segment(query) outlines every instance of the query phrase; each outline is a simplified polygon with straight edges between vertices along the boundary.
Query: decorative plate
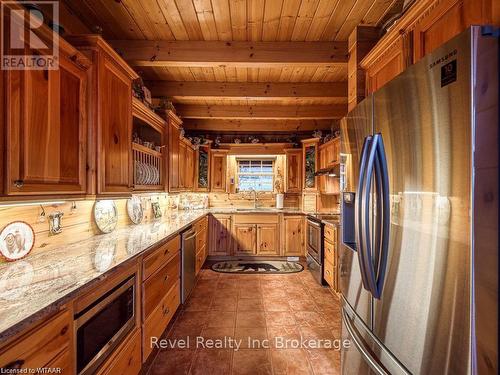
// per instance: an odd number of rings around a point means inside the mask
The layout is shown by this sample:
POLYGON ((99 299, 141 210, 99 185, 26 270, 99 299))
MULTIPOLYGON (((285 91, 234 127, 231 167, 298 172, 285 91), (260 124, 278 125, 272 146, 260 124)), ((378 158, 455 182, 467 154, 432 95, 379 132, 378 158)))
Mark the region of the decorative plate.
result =
POLYGON ((99 201, 96 201, 94 207, 94 219, 96 224, 100 231, 104 233, 108 233, 112 232, 115 228, 117 224, 118 215, 117 208, 113 200, 103 200, 99 201))
POLYGON ((143 218, 143 211, 142 202, 140 198, 138 196, 132 195, 132 197, 127 200, 127 209, 128 215, 131 221, 135 224, 139 224, 142 222, 143 218))
POLYGON ((29 224, 23 221, 14 221, 5 226, 0 233, 0 254, 8 261, 16 261, 28 255, 34 246, 35 236, 33 229, 29 224))

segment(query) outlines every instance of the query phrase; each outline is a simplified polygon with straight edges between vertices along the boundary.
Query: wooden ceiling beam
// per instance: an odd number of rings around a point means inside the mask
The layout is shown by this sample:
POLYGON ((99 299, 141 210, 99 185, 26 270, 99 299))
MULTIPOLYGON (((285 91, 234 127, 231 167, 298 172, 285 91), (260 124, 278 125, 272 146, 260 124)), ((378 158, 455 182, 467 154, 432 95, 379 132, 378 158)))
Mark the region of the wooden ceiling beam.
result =
POLYGON ((251 133, 256 132, 261 133, 284 132, 304 132, 313 131, 318 129, 323 130, 327 130, 338 126, 338 121, 329 119, 321 120, 313 120, 309 119, 295 120, 284 119, 280 120, 270 119, 185 119, 183 123, 183 127, 188 130, 211 133, 216 132, 232 132, 251 133))
POLYGON ((177 104, 176 108, 179 114, 184 118, 209 118, 232 119, 243 118, 266 119, 334 119, 341 118, 347 114, 347 105, 340 104, 332 105, 306 105, 302 106, 290 105, 206 105, 177 104))
POLYGON ((306 66, 334 66, 340 64, 347 64, 348 59, 347 42, 269 42, 225 41, 159 41, 137 40, 115 40, 110 42, 116 50, 133 66, 184 67, 249 67, 260 68, 306 66))
POLYGON ((188 81, 184 82, 170 81, 149 81, 145 84, 151 91, 153 97, 188 98, 193 98, 216 99, 220 98, 229 99, 255 99, 253 100, 266 99, 301 98, 307 99, 326 98, 343 98, 347 97, 347 82, 342 82, 320 83, 316 82, 298 83, 277 83, 273 82, 267 83, 213 82, 192 82, 188 81))

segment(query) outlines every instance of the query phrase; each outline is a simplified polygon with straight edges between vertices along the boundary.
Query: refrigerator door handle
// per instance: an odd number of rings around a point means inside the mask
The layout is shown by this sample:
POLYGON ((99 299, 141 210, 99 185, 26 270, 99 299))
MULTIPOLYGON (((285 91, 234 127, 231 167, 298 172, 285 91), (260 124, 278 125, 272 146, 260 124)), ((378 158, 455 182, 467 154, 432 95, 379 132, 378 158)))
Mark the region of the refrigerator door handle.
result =
POLYGON ((362 228, 363 218, 364 194, 363 194, 365 187, 366 161, 368 151, 372 143, 372 136, 367 136, 364 141, 361 154, 359 176, 356 195, 355 206, 355 238, 358 257, 358 264, 359 262, 361 276, 364 288, 370 291, 370 287, 369 285, 367 271, 365 267, 364 256, 364 251, 366 243, 365 233, 362 228))
POLYGON ((390 375, 372 356, 365 348, 357 334, 355 329, 352 325, 351 321, 344 309, 342 309, 343 321, 350 337, 355 346, 359 352, 366 362, 375 373, 379 375, 390 375))
POLYGON ((361 184, 360 206, 360 212, 359 214, 360 220, 358 224, 361 235, 361 248, 358 254, 359 260, 364 270, 364 274, 363 283, 365 288, 373 294, 376 293, 375 279, 376 280, 372 254, 373 243, 372 243, 370 223, 371 218, 370 201, 372 186, 372 178, 374 174, 377 146, 379 136, 375 135, 371 139, 369 150, 366 155, 365 170, 363 180, 361 184))
POLYGON ((373 280, 374 288, 372 292, 373 296, 378 299, 381 297, 384 283, 387 263, 390 229, 390 206, 389 183, 387 162, 383 140, 381 134, 376 134, 376 153, 375 166, 376 184, 377 208, 375 242, 376 256, 375 263, 371 262, 372 266, 377 268, 371 274, 375 275, 375 280, 373 280))

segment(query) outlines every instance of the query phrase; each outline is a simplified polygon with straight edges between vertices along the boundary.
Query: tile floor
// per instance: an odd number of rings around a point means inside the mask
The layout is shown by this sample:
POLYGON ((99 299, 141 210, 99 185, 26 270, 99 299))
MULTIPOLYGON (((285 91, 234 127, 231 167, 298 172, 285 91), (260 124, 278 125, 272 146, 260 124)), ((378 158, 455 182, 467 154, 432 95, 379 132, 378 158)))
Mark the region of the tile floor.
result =
POLYGON ((167 336, 170 340, 190 338, 190 348, 169 348, 159 350, 149 370, 148 375, 205 374, 226 374, 243 375, 272 374, 276 375, 303 374, 325 375, 330 374, 340 374, 340 351, 328 348, 295 347, 299 340, 331 340, 340 339, 340 302, 328 289, 320 287, 307 270, 293 274, 267 275, 246 275, 217 273, 207 269, 203 269, 191 297, 181 309, 167 336), (206 346, 209 339, 226 340, 226 348, 204 348, 195 342, 201 338, 206 346), (241 339, 240 349, 235 350, 234 345, 241 339), (289 343, 287 348, 279 347, 284 341, 289 343), (228 338, 232 339, 233 350, 229 345, 228 338))

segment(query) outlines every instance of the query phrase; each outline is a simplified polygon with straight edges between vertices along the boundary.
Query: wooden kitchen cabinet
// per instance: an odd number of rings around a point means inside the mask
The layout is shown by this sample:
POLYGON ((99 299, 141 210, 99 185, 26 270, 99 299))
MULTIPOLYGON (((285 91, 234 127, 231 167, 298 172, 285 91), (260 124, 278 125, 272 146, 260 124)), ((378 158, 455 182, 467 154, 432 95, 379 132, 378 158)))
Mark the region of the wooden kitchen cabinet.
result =
POLYGON ((97 194, 108 195, 113 195, 130 193, 133 186, 132 146, 132 81, 138 78, 137 74, 100 35, 74 35, 69 37, 70 42, 82 51, 88 54, 92 61, 92 80, 89 92, 93 116, 91 120, 92 126, 89 130, 88 166, 91 171, 95 171, 96 177, 97 194))
POLYGON ((279 244, 279 224, 257 224, 257 255, 280 255, 279 244))
MULTIPOLYGON (((455 36, 466 30, 469 26, 477 24, 491 24, 500 25, 500 13, 496 9, 495 0, 422 0, 414 3, 389 31, 382 37, 374 47, 362 60, 359 65, 366 73, 366 94, 371 93, 382 87, 386 83, 423 57, 455 36)), ((354 65, 350 70, 358 68, 354 65)))
POLYGON ((195 152, 195 156, 194 185, 194 190, 201 192, 209 192, 210 172, 210 146, 200 146, 195 152))
POLYGON ((323 276, 326 281, 335 292, 339 292, 338 281, 338 259, 338 240, 337 227, 332 225, 326 225, 324 229, 324 257, 325 261, 324 270, 323 276))
POLYGON ((256 244, 257 224, 234 224, 233 230, 234 234, 234 255, 256 255, 256 244))
POLYGON ((195 154, 194 150, 191 145, 187 145, 186 151, 186 155, 185 182, 185 188, 189 191, 193 191, 194 185, 194 180, 195 158, 195 154))
POLYGON ((302 193, 302 169, 303 149, 285 149, 286 159, 286 165, 285 188, 286 193, 302 193))
POLYGON ((135 329, 127 337, 97 373, 97 375, 110 375, 121 374, 134 375, 139 374, 142 367, 141 354, 141 333, 140 329, 135 329))
POLYGON ((208 217, 204 217, 194 224, 195 236, 196 249, 195 270, 196 274, 198 274, 204 263, 206 259, 208 254, 207 247, 208 221, 208 217))
MULTIPOLYGON (((72 350, 72 334, 73 318, 68 310, 64 310, 42 322, 15 341, 0 349, 0 368, 5 369, 18 369, 20 370, 32 368, 34 369, 44 367, 50 363, 64 362, 66 367, 68 367, 67 361, 64 356, 65 352, 72 350), (63 358, 58 357, 63 354, 63 358)), ((74 366, 69 365, 70 369, 74 366)))
POLYGON ((226 192, 227 186, 226 187, 227 181, 227 156, 228 150, 211 150, 210 172, 210 187, 212 192, 226 192))
POLYGON ((2 88, 6 100, 5 123, 5 174, 3 191, 5 195, 33 195, 82 194, 86 193, 87 106, 88 72, 91 62, 67 42, 60 39, 59 70, 8 70, 2 72, 5 84, 2 88))
POLYGON ((180 161, 179 157, 180 139, 180 127, 182 123, 180 119, 170 110, 166 110, 165 117, 167 121, 168 133, 168 164, 169 186, 169 192, 176 192, 181 190, 180 181, 180 177, 179 173, 180 169, 179 165, 180 161))
POLYGON ((187 174, 186 172, 188 163, 187 162, 187 144, 181 140, 180 142, 179 140, 178 170, 179 181, 178 190, 182 191, 186 189, 187 185, 187 174))
POLYGON ((314 175, 319 168, 318 161, 319 161, 318 154, 318 148, 319 138, 312 138, 310 139, 302 140, 303 152, 302 170, 303 190, 309 192, 318 192, 318 177, 314 175))
MULTIPOLYGON (((325 170, 340 166, 340 138, 338 137, 330 141, 319 146, 319 170, 325 170)), ((339 176, 331 176, 328 174, 319 175, 319 189, 322 194, 336 195, 340 194, 339 176)))
POLYGON ((283 255, 288 256, 304 256, 305 252, 304 217, 302 216, 286 216, 286 214, 283 218, 283 249, 284 247, 283 255))
POLYGON ((209 255, 231 255, 231 247, 232 243, 231 238, 231 226, 232 220, 231 215, 222 215, 219 214, 215 215, 209 215, 209 229, 208 233, 209 237, 209 255))

